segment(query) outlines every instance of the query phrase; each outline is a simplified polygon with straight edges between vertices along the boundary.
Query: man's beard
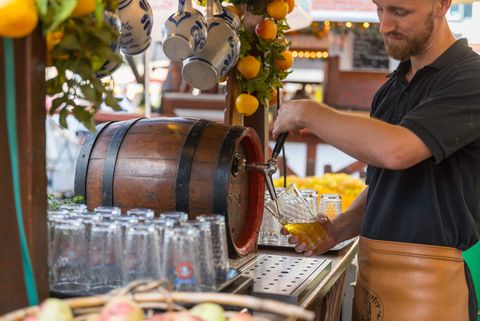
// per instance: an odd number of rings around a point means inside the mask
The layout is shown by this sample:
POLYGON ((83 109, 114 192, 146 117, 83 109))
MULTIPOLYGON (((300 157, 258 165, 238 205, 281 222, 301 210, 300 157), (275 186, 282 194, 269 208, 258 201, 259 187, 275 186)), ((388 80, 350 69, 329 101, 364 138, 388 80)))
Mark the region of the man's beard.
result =
POLYGON ((410 39, 403 35, 399 33, 394 32, 385 34, 384 37, 385 47, 388 55, 395 59, 402 61, 406 60, 413 56, 420 54, 426 46, 432 34, 434 28, 434 24, 433 11, 429 15, 425 24, 425 27, 421 33, 416 35, 410 39), (389 42, 388 38, 390 35, 396 37, 401 37, 403 43, 397 44, 393 44, 389 42))

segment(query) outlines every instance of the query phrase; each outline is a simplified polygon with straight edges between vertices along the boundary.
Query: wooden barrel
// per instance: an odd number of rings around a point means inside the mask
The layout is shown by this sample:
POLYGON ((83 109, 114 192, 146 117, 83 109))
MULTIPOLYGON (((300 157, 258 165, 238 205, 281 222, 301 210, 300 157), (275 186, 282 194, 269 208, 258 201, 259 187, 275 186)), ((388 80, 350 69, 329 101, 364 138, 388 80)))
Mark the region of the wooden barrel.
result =
POLYGON ((259 173, 242 170, 237 170, 239 160, 244 159, 248 162, 263 162, 260 139, 253 129, 240 126, 229 126, 205 120, 178 118, 141 118, 125 121, 106 123, 98 126, 96 132, 90 136, 82 147, 77 163, 75 177, 75 194, 84 196, 89 209, 101 206, 119 206, 123 211, 139 207, 153 209, 157 214, 173 210, 187 212, 192 219, 201 214, 223 214, 226 218, 229 253, 231 257, 244 256, 254 250, 262 218, 265 187, 264 179, 259 173))

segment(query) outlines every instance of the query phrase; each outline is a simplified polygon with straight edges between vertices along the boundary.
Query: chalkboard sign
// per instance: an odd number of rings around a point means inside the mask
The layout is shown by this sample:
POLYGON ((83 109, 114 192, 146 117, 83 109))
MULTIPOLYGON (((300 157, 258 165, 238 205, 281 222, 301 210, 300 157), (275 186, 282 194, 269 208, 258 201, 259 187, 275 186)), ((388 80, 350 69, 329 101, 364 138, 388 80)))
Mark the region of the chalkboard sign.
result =
POLYGON ((370 30, 361 31, 355 32, 354 36, 353 57, 353 69, 380 69, 384 70, 389 68, 389 59, 385 49, 383 39, 379 33, 375 33, 370 30))

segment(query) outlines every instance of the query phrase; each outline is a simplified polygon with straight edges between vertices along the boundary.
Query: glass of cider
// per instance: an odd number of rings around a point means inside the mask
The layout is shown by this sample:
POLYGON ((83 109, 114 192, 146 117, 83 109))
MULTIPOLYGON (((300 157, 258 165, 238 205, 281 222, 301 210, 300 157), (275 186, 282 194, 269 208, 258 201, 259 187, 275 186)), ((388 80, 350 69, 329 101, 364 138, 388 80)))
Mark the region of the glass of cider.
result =
POLYGON ((270 200, 266 203, 265 207, 282 225, 289 233, 297 237, 300 243, 304 243, 308 246, 316 243, 325 239, 327 235, 324 228, 316 219, 316 213, 312 213, 312 209, 306 202, 301 193, 293 183, 284 190, 279 193, 276 200, 270 200))

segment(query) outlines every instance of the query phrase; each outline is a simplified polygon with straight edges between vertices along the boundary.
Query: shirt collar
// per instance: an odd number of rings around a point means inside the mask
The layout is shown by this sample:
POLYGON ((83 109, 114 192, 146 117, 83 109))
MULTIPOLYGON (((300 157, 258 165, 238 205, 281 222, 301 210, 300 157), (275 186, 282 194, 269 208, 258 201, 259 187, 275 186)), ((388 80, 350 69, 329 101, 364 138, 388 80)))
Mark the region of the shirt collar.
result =
MULTIPOLYGON (((468 42, 466 38, 463 38, 458 40, 454 43, 443 53, 434 61, 430 64, 424 67, 429 67, 437 69, 441 69, 464 56, 466 48, 471 50, 468 46, 468 42)), ((399 75, 405 76, 409 70, 411 65, 410 59, 405 61, 401 61, 395 71, 386 76, 391 77, 394 75, 400 76, 399 75)))

